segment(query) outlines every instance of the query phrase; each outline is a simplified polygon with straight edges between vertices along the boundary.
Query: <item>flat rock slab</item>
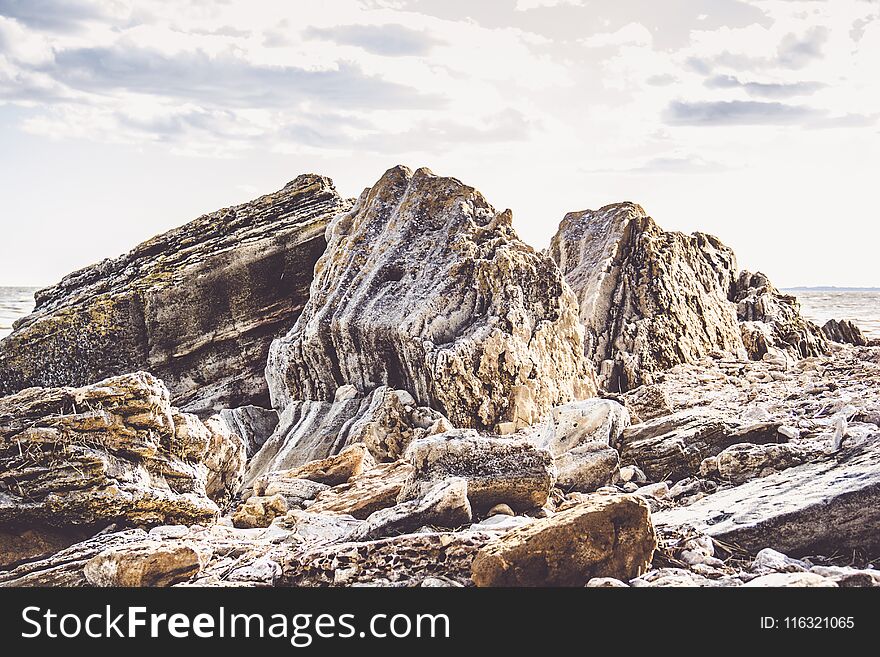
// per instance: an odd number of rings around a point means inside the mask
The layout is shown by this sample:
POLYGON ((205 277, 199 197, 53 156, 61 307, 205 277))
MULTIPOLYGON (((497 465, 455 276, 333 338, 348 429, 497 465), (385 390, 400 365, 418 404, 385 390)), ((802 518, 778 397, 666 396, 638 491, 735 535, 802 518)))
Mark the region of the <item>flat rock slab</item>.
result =
POLYGON ((687 524, 715 538, 738 545, 754 554, 767 546, 789 555, 829 554, 844 549, 860 548, 874 551, 880 544, 880 440, 854 452, 842 453, 837 457, 802 465, 713 494, 690 506, 657 513, 654 518, 656 525, 673 527, 687 524))

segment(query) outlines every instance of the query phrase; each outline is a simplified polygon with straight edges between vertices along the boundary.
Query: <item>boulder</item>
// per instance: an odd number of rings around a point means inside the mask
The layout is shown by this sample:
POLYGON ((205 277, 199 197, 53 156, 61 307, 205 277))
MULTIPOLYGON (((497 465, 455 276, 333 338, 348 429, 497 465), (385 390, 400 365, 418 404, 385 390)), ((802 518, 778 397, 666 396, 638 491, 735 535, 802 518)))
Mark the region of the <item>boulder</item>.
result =
POLYGON ((269 496, 252 496, 232 515, 232 522, 236 528, 259 528, 268 527, 276 517, 284 515, 288 510, 286 499, 280 493, 269 496))
POLYGON ((608 577, 626 581, 639 576, 647 570, 658 545, 648 506, 643 500, 629 495, 596 495, 586 501, 549 517, 513 530, 489 542, 480 549, 472 564, 472 577, 476 586, 583 586, 593 578, 608 577))
POLYGON ((408 462, 398 461, 392 463, 382 464, 360 475, 354 476, 348 483, 336 486, 318 494, 314 503, 308 509, 314 513, 330 513, 349 514, 358 519, 364 519, 374 512, 384 508, 394 506, 404 486, 412 474, 413 468, 408 462))
POLYGON ((779 292, 764 274, 741 271, 731 296, 736 303, 738 320, 742 323, 741 327, 744 344, 750 358, 757 361, 774 349, 781 350, 794 359, 816 356, 828 353, 828 346, 822 330, 816 325, 801 316, 799 303, 796 297, 779 292))
POLYGON ((619 473, 619 456, 617 450, 600 442, 591 442, 571 450, 557 457, 554 462, 558 471, 557 485, 565 491, 592 492, 603 486, 611 484, 619 473))
POLYGON ((268 406, 268 392, 263 372, 271 340, 292 326, 307 300, 314 266, 325 247, 324 231, 331 216, 350 207, 350 202, 340 198, 329 179, 310 174, 297 177, 281 190, 242 205, 219 210, 140 244, 127 254, 72 273, 55 286, 37 292, 35 312, 16 323, 14 332, 0 343, 0 396, 29 387, 83 386, 110 376, 141 370, 148 371, 167 383, 174 405, 201 415, 249 404, 268 406))
POLYGON ((417 440, 410 444, 406 456, 414 469, 399 497, 401 501, 423 496, 437 484, 451 477, 461 477, 467 481, 467 493, 471 504, 477 512, 483 512, 502 502, 519 511, 541 508, 546 502, 556 478, 556 470, 550 452, 535 447, 526 440, 521 439, 484 436, 471 429, 459 429, 448 433, 417 440))
POLYGON ((145 541, 135 546, 128 546, 124 548, 107 548, 86 562, 83 572, 88 583, 97 587, 165 587, 189 580, 200 572, 206 561, 205 556, 192 546, 185 544, 168 545, 160 541, 145 541))
POLYGON ((363 443, 356 443, 346 448, 336 455, 319 460, 309 462, 297 468, 279 471, 271 471, 256 480, 254 484, 254 491, 261 495, 270 482, 278 482, 282 480, 306 479, 330 486, 334 486, 345 483, 374 465, 372 458, 363 443))
POLYGON ((413 172, 400 165, 387 171, 374 186, 363 193, 351 210, 336 217, 327 229, 327 251, 317 264, 308 303, 290 332, 273 342, 266 371, 274 407, 284 411, 299 400, 332 401, 339 386, 353 385, 362 397, 382 386, 408 391, 420 405, 441 411, 455 426, 510 432, 535 422, 553 406, 589 396, 596 390, 583 352, 583 331, 577 319, 577 301, 553 261, 519 241, 511 225, 511 213, 495 211, 479 192, 453 178, 438 177, 425 168, 413 172))
POLYGON ((737 443, 723 450, 716 456, 704 460, 700 466, 700 474, 704 477, 710 477, 735 484, 740 484, 752 479, 765 476, 801 464, 822 453, 820 446, 794 445, 785 443, 757 445, 749 443, 737 443))
POLYGON ((687 525, 716 539, 737 545, 754 553, 767 547, 795 557, 814 554, 831 554, 846 550, 859 549, 872 554, 880 545, 880 471, 877 467, 880 443, 876 440, 853 449, 845 449, 833 456, 807 463, 709 495, 689 506, 655 513, 655 523, 659 526, 674 528, 687 525))
POLYGON ((459 478, 452 478, 434 486, 421 498, 402 502, 392 507, 379 510, 371 514, 348 538, 352 541, 372 540, 396 534, 403 534, 414 531, 424 526, 456 528, 471 524, 472 512, 468 496, 467 480, 459 478))
POLYGON ((830 319, 822 327, 822 332, 828 341, 853 345, 858 346, 868 346, 869 341, 856 324, 848 320, 838 320, 830 319))
MULTIPOLYGON (((234 437, 224 431, 218 440, 219 424, 204 423, 192 415, 181 413, 171 405, 167 388, 150 374, 139 373, 114 377, 83 388, 31 388, 0 399, 0 526, 52 527, 64 529, 94 526, 100 529, 110 523, 147 525, 168 522, 196 523, 213 521, 219 509, 207 492, 209 478, 232 472, 232 465, 209 455, 208 450, 216 440, 232 441, 234 437)), ((220 486, 214 488, 221 501, 230 491, 220 486)))
POLYGON ((589 399, 558 406, 552 409, 545 422, 537 444, 546 449, 555 457, 588 443, 599 443, 605 445, 616 444, 625 428, 630 425, 630 417, 626 408, 617 402, 606 399, 589 399))
POLYGON ((736 260, 733 252, 713 236, 700 233, 689 235, 663 230, 635 203, 617 203, 600 209, 568 213, 563 220, 548 249, 580 301, 580 317, 586 329, 586 354, 598 370, 600 387, 612 391, 623 391, 652 382, 655 374, 680 363, 692 362, 715 351, 742 354, 743 347, 734 307, 729 298, 736 281, 736 260))
POLYGON ((771 587, 775 588, 782 587, 838 587, 837 583, 830 579, 826 578, 814 573, 800 572, 795 572, 791 573, 773 573, 760 576, 745 583, 744 587, 771 587))
POLYGON ((704 459, 716 455, 729 446, 738 443, 754 443, 783 442, 787 439, 777 432, 782 422, 751 423, 701 409, 690 409, 631 426, 624 431, 619 446, 621 463, 637 465, 652 481, 668 479, 675 481, 697 474, 704 459))

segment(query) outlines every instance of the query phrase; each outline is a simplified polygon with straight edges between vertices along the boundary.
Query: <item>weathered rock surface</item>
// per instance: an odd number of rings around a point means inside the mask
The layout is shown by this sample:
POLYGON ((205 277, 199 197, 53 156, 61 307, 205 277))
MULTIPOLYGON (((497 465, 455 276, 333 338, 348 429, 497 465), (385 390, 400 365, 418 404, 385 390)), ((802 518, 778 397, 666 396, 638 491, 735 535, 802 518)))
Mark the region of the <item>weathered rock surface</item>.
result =
POLYGON ((830 319, 822 327, 822 332, 827 340, 839 343, 843 343, 858 346, 868 346, 869 342, 858 326, 851 321, 847 320, 838 320, 830 319))
MULTIPOLYGON (((219 510, 205 490, 212 475, 226 481, 233 465, 207 452, 213 444, 233 439, 229 434, 220 430, 220 423, 203 423, 194 416, 180 413, 171 406, 167 388, 149 374, 139 373, 111 378, 84 388, 32 388, 0 399, 0 525, 23 524, 33 528, 43 525, 62 528, 112 523, 155 524, 165 522, 211 522, 219 510), (209 460, 217 469, 209 471, 209 460)), ((214 490, 224 498, 228 491, 218 485, 214 490)))
POLYGON ((251 459, 273 433, 278 424, 279 419, 276 410, 268 409, 250 405, 231 409, 224 409, 220 411, 219 415, 234 434, 238 435, 245 445, 246 453, 246 458, 251 459))
POLYGON ((467 481, 468 498, 476 511, 484 511, 500 503, 507 504, 516 510, 528 510, 542 507, 546 502, 556 478, 556 470, 550 452, 535 447, 525 439, 503 438, 482 436, 472 429, 461 429, 416 441, 410 444, 406 456, 414 469, 400 495, 401 501, 422 496, 437 484, 451 477, 461 477, 467 481))
POLYGON ((472 569, 473 582, 478 586, 583 586, 593 577, 634 578, 646 571, 650 565, 657 541, 647 504, 637 497, 594 495, 590 500, 546 518, 511 531, 487 543, 474 558, 472 569))
POLYGON ((818 446, 791 445, 786 443, 756 445, 749 443, 737 443, 723 450, 717 455, 704 460, 700 466, 700 476, 710 477, 735 484, 739 484, 796 466, 806 462, 819 455, 823 450, 818 446))
POLYGON ((299 586, 347 586, 359 584, 395 586, 419 586, 425 579, 439 577, 464 586, 471 584, 471 564, 477 552, 495 533, 482 531, 465 531, 410 534, 373 541, 346 543, 325 547, 303 554, 291 555, 284 560, 281 584, 299 586))
POLYGON ((452 478, 431 488, 423 497, 399 503, 392 507, 379 510, 373 513, 349 536, 349 540, 360 541, 375 539, 397 534, 402 534, 414 531, 423 526, 444 527, 453 529, 470 524, 473 515, 468 497, 467 481, 460 478, 452 478))
POLYGON ((267 472, 291 469, 312 461, 332 457, 350 446, 363 443, 378 461, 397 460, 412 440, 448 431, 452 427, 443 415, 429 408, 417 406, 408 392, 381 387, 366 397, 361 397, 353 386, 347 385, 338 389, 332 402, 310 401, 295 401, 290 403, 282 414, 276 430, 249 463, 247 477, 248 482, 267 472))
POLYGON ((679 480, 699 473, 702 461, 737 443, 753 443, 782 442, 787 439, 778 433, 781 422, 750 423, 696 409, 690 409, 628 427, 623 433, 619 447, 621 463, 638 465, 649 478, 655 481, 666 479, 679 480))
POLYGON ((680 363, 692 362, 714 351, 741 353, 743 348, 734 308, 728 299, 735 285, 737 268, 734 254, 715 237, 700 233, 689 235, 661 230, 641 207, 631 202, 605 206, 597 211, 572 212, 566 215, 551 243, 550 254, 560 267, 580 301, 580 317, 586 329, 586 353, 599 371, 599 384, 607 390, 622 391, 652 382, 654 374, 680 363))
POLYGON ((413 172, 398 165, 360 196, 354 208, 333 220, 327 231, 328 249, 316 266, 309 300, 291 332, 271 345, 267 373, 274 408, 285 409, 297 400, 332 400, 340 386, 353 385, 363 396, 382 386, 408 391, 421 404, 444 413, 457 426, 510 432, 535 422, 553 406, 589 396, 595 390, 583 352, 583 331, 578 322, 576 300, 553 261, 522 243, 512 229, 510 212, 497 213, 477 191, 452 178, 437 177, 425 168, 413 172))
POLYGON ((880 443, 875 441, 814 462, 808 463, 728 489, 720 490, 689 506, 661 512, 655 515, 656 525, 675 527, 687 525, 714 538, 738 545, 754 553, 767 547, 795 557, 810 554, 829 554, 842 549, 876 550, 880 545, 880 471, 877 467, 880 443))
POLYGON ((58 284, 36 293, 36 311, 16 323, 14 332, 0 343, 0 396, 31 386, 76 386, 94 383, 106 377, 141 370, 149 371, 166 383, 176 406, 200 414, 251 404, 268 406, 268 393, 263 373, 270 342, 294 323, 307 299, 314 265, 325 248, 324 231, 331 216, 350 207, 350 203, 340 198, 329 179, 314 175, 301 175, 279 191, 238 206, 211 213, 139 245, 129 253, 70 274, 58 284))
POLYGON ((288 510, 286 499, 280 494, 276 494, 268 496, 252 496, 233 514, 232 519, 234 526, 238 528, 261 528, 268 527, 276 517, 286 514, 288 510))
POLYGON ((612 483, 619 471, 619 456, 617 450, 599 442, 591 442, 571 450, 557 457, 554 462, 558 472, 557 485, 565 491, 590 492, 594 491, 601 487, 612 483))
POLYGON ((347 484, 339 485, 317 495, 315 503, 308 508, 315 513, 346 513, 363 520, 374 512, 387 507, 394 506, 404 486, 413 473, 413 467, 407 461, 398 461, 393 463, 381 464, 370 470, 352 478, 347 484))
POLYGON ((801 316, 799 303, 796 297, 779 292, 764 274, 741 271, 732 296, 737 305, 737 316, 741 324, 743 342, 751 359, 760 359, 772 349, 780 349, 795 359, 828 354, 828 346, 821 329, 801 316))
POLYGON ((363 443, 355 443, 334 456, 312 461, 293 469, 280 471, 272 471, 256 480, 254 484, 255 491, 259 494, 261 490, 265 490, 270 482, 286 479, 305 479, 331 486, 341 484, 371 468, 375 464, 363 443))
POLYGON ((547 449, 556 458, 567 452, 588 443, 616 444, 625 428, 630 425, 630 417, 626 408, 617 402, 606 399, 590 399, 562 405, 552 409, 545 423, 537 444, 547 449))
POLYGON ((83 574, 90 585, 100 587, 163 587, 186 581, 198 574, 205 564, 206 556, 192 546, 184 544, 168 545, 160 541, 146 541, 133 547, 116 548, 110 547, 90 559, 83 568, 83 574))

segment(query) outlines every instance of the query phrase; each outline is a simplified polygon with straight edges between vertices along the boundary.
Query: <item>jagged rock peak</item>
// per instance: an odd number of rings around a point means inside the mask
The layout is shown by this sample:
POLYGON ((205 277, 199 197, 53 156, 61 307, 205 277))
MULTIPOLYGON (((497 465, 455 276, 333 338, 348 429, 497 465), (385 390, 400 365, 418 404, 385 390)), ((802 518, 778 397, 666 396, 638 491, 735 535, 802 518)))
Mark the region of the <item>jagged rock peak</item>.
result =
POLYGON ((828 354, 828 344, 821 328, 800 315, 800 304, 795 296, 782 293, 774 287, 766 275, 759 272, 753 273, 743 270, 739 275, 733 294, 745 346, 751 359, 760 359, 772 349, 781 350, 794 359, 828 354))
POLYGON ((497 212, 479 192, 455 179, 398 166, 388 170, 374 186, 364 191, 351 211, 337 216, 327 228, 327 250, 316 266, 309 301, 291 332, 272 344, 266 373, 275 408, 283 409, 293 400, 330 400, 341 385, 352 385, 363 395, 383 384, 410 392, 419 403, 443 411, 456 426, 509 431, 534 422, 554 405, 590 395, 595 391, 583 352, 583 332, 578 322, 576 300, 553 261, 520 241, 512 228, 510 211, 497 212))
POLYGON ((742 354, 743 348, 734 308, 729 299, 735 285, 737 269, 735 255, 715 237, 702 233, 686 234, 664 231, 635 203, 626 202, 609 205, 600 209, 567 213, 551 243, 549 253, 559 266, 580 301, 580 317, 586 329, 586 353, 599 371, 599 383, 608 390, 625 390, 653 381, 653 374, 680 363, 692 362, 714 351, 742 354))
POLYGON ((283 189, 238 206, 221 209, 144 242, 116 259, 106 260, 66 276, 60 283, 36 293, 36 311, 16 323, 15 331, 0 344, 0 395, 31 386, 87 385, 109 376, 139 370, 148 370, 165 381, 176 405, 205 415, 221 408, 250 404, 269 405, 263 371, 270 341, 293 324, 307 298, 313 267, 325 247, 324 230, 330 218, 353 203, 340 198, 329 178, 305 173, 287 184, 283 189))

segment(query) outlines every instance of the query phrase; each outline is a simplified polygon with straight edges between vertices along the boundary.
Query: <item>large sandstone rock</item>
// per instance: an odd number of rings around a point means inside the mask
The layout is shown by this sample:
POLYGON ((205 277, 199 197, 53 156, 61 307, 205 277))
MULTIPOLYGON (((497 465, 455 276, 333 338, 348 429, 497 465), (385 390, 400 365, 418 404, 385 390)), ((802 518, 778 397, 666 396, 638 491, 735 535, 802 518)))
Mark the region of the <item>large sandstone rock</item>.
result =
POLYGON ((607 390, 624 391, 653 380, 653 375, 680 363, 692 362, 714 351, 741 353, 743 346, 734 308, 729 299, 736 282, 736 261, 733 252, 713 236, 700 233, 689 235, 664 231, 635 203, 620 203, 593 210, 566 214, 548 250, 577 295, 580 305, 580 317, 586 329, 586 354, 598 369, 600 385, 607 390))
POLYGON ((205 555, 193 546, 185 544, 167 545, 160 541, 145 541, 135 546, 128 546, 124 548, 108 548, 90 559, 84 566, 83 573, 89 584, 100 587, 164 587, 189 580, 200 572, 205 562, 205 555))
POLYGON ((263 373, 270 342, 294 323, 307 299, 314 265, 325 248, 324 234, 329 218, 351 205, 339 197, 329 179, 314 175, 301 175, 281 190, 248 203, 211 213, 139 245, 129 253, 70 274, 57 285, 36 293, 36 311, 17 322, 14 332, 0 343, 0 394, 8 394, 30 386, 80 386, 111 376, 139 370, 149 371, 166 382, 176 406, 200 414, 248 404, 268 405, 269 398, 263 373))
POLYGON ((273 433, 278 424, 279 419, 276 411, 272 409, 267 409, 257 406, 249 405, 232 409, 222 409, 219 414, 233 433, 239 436, 245 445, 247 458, 252 458, 273 433))
POLYGON ((747 422, 701 409, 689 409, 628 427, 623 433, 619 447, 621 463, 637 465, 651 480, 658 481, 666 479, 678 480, 698 474, 703 460, 717 455, 726 448, 738 443, 764 444, 774 442, 783 442, 787 439, 778 432, 782 422, 747 422))
POLYGON ((578 323, 576 299, 552 260, 520 242, 512 228, 510 212, 496 212, 479 192, 452 178, 437 177, 425 168, 413 172, 398 165, 360 196, 354 208, 333 220, 327 231, 328 249, 316 266, 309 302, 291 331, 271 345, 267 374, 274 407, 284 410, 297 400, 332 401, 339 386, 353 385, 363 396, 382 386, 408 391, 422 405, 441 411, 457 426, 509 432, 535 422, 554 405, 589 396, 595 391, 583 353, 583 330, 578 323))
POLYGON ((732 296, 737 305, 737 315, 741 325, 743 340, 750 358, 759 360, 772 349, 778 349, 785 352, 795 359, 810 357, 828 353, 828 346, 822 330, 816 325, 801 316, 799 303, 796 297, 779 292, 764 274, 741 271, 732 296))
POLYGON ((451 477, 459 477, 467 480, 467 496, 476 511, 486 511, 497 504, 504 503, 515 509, 523 511, 542 507, 546 502, 556 478, 556 471, 551 454, 546 450, 534 447, 528 440, 483 436, 471 429, 460 429, 412 442, 405 455, 414 469, 400 495, 401 501, 422 496, 439 483, 451 477))
POLYGON ((637 577, 647 570, 658 544, 647 503, 640 498, 631 496, 606 496, 597 494, 587 501, 546 518, 513 530, 487 543, 478 553, 473 562, 472 577, 476 586, 584 586, 591 578, 604 577, 626 580, 637 577))
POLYGON ((229 496, 231 491, 225 486, 241 476, 241 462, 229 463, 217 459, 220 453, 209 454, 210 446, 234 441, 219 422, 203 422, 172 407, 166 387, 148 373, 138 373, 111 378, 84 388, 32 388, 0 399, 0 525, 45 526, 63 528, 112 523, 156 524, 163 522, 195 523, 212 521, 219 509, 206 490, 212 476, 218 501, 229 496), (209 458, 216 470, 209 471, 209 458))
POLYGON ((654 516, 657 526, 675 527, 689 525, 698 531, 755 553, 768 547, 793 556, 820 554, 830 555, 842 550, 857 549, 873 555, 880 545, 880 479, 880 442, 874 441, 820 460, 787 469, 781 472, 753 480, 736 487, 719 491, 689 506, 661 512, 654 516))

